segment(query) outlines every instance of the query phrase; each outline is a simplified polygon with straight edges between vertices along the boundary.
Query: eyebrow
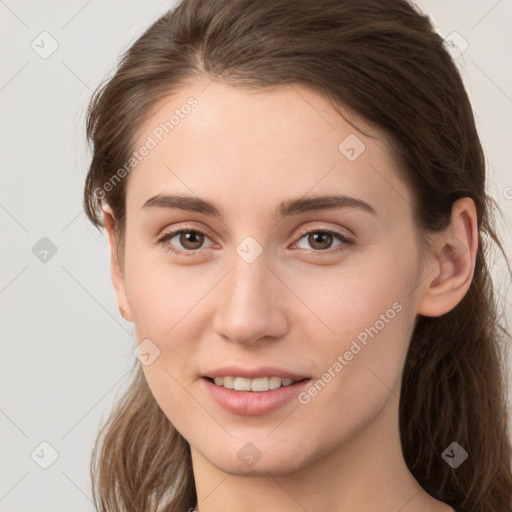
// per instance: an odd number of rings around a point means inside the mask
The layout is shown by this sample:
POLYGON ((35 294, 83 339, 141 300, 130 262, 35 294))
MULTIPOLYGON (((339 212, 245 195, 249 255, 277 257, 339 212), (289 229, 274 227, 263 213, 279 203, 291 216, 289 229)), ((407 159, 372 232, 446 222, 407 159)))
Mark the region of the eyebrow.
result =
MULTIPOLYGON (((350 208, 360 209, 373 215, 377 215, 375 209, 369 204, 359 199, 349 196, 336 194, 331 195, 303 197, 295 199, 284 201, 276 208, 275 217, 280 218, 310 211, 339 209, 350 208)), ((197 197, 171 194, 167 195, 159 194, 147 200, 142 207, 142 209, 156 208, 175 209, 200 213, 209 216, 223 219, 223 214, 222 209, 213 202, 197 197)))

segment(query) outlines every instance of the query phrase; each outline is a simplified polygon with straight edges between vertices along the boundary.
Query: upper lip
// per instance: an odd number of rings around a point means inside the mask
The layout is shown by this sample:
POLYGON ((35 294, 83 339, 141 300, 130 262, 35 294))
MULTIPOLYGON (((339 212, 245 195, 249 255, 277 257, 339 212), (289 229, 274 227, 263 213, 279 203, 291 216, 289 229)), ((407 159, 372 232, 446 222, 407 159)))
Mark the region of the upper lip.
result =
POLYGON ((262 367, 251 369, 232 366, 226 366, 215 369, 206 372, 205 376, 210 378, 230 376, 237 377, 243 377, 251 379, 276 376, 283 378, 288 378, 296 381, 303 380, 305 376, 282 369, 274 367, 262 367))

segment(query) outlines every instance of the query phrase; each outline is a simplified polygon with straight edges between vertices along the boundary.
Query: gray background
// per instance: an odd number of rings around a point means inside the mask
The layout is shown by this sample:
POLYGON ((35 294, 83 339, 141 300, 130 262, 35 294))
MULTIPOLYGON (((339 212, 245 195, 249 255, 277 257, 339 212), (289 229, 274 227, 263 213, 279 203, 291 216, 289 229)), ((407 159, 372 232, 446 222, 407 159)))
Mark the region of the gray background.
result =
MULTIPOLYGON (((86 106, 92 91, 114 69, 121 51, 175 2, 140 0, 100 0, 45 1, 0 0, 0 37, 2 52, 0 71, 1 161, 0 220, 2 232, 0 278, 1 335, 1 363, 0 426, 1 430, 0 511, 93 511, 88 470, 92 444, 100 425, 129 380, 135 342, 130 324, 124 321, 118 312, 110 279, 107 238, 89 225, 81 208, 82 188, 90 155, 85 144, 84 120, 86 106), (52 464, 52 449, 41 442, 48 442, 59 455, 52 464), (47 57, 52 44, 59 44, 55 52, 47 57), (52 36, 39 36, 44 30, 52 36)), ((421 0, 416 3, 431 16, 443 38, 456 30, 470 46, 457 59, 473 104, 489 168, 489 189, 505 214, 498 224, 508 254, 512 254, 512 185, 510 136, 512 132, 512 77, 510 72, 512 5, 511 0, 421 0)), ((492 271, 496 286, 501 295, 510 326, 512 294, 502 258, 498 254, 492 271)))

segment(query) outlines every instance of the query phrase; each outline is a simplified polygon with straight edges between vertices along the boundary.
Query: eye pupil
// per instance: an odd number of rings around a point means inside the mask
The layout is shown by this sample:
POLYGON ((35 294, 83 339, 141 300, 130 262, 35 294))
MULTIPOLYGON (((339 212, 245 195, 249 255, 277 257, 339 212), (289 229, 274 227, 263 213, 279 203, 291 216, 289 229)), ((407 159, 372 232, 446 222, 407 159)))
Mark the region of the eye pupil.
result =
POLYGON ((187 250, 191 250, 195 249, 200 248, 204 240, 204 236, 200 233, 193 231, 189 231, 185 232, 182 232, 180 238, 180 242, 187 250), (188 243, 192 243, 192 247, 185 245, 188 243))
POLYGON ((312 247, 321 249, 325 249, 329 248, 332 242, 333 236, 332 234, 324 232, 314 232, 309 235, 309 239, 308 241, 311 245, 312 247), (326 236, 328 242, 327 247, 323 246, 322 245, 322 240, 318 240, 318 238, 322 239, 323 237, 324 241, 324 246, 325 244, 325 240, 326 236), (317 243, 320 243, 320 247, 316 246, 317 243))

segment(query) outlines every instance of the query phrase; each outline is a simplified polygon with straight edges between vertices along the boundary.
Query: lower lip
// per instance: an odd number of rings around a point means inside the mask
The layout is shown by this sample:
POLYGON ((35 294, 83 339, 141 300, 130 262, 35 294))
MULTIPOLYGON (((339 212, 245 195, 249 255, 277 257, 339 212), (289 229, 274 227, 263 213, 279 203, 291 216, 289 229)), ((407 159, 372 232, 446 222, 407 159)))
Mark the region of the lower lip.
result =
POLYGON ((210 395, 218 404, 231 413, 249 416, 261 415, 270 413, 291 400, 296 397, 300 392, 312 379, 305 379, 288 386, 281 387, 276 389, 263 392, 241 391, 232 390, 216 385, 206 377, 200 379, 204 382, 210 395))

